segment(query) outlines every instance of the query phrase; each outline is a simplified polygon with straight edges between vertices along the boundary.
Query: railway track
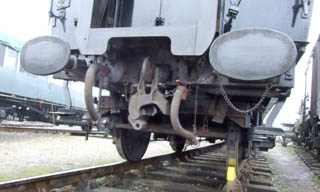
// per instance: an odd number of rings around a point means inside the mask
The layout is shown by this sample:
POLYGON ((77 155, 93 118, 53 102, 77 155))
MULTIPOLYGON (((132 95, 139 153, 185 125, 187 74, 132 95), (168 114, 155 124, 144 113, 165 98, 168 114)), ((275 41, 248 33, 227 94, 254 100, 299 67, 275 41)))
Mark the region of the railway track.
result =
POLYGON ((296 153, 305 164, 305 165, 309 167, 312 172, 317 176, 320 177, 320 162, 318 158, 317 160, 316 153, 315 155, 314 151, 306 150, 305 148, 297 146, 296 150, 296 153))
MULTIPOLYGON (((103 191, 197 191, 222 191, 226 183, 225 177, 225 144, 222 142, 209 146, 190 150, 180 153, 173 153, 165 155, 144 159, 135 163, 125 162, 102 166, 80 169, 42 176, 12 181, 0 183, 0 192, 27 191, 55 192, 84 191, 92 191, 96 192, 103 191)), ((278 191, 272 186, 271 175, 271 171, 264 157, 262 155, 257 159, 249 161, 241 168, 241 176, 233 187, 234 191, 258 191, 265 192, 278 191)))
MULTIPOLYGON (((0 132, 4 132, 21 133, 32 133, 51 134, 62 134, 81 135, 86 135, 86 132, 81 130, 69 129, 57 129, 53 127, 55 126, 45 125, 34 125, 6 124, 1 124, 0 127, 0 132)), ((94 135, 98 134, 102 134, 102 135, 106 134, 104 132, 94 131, 90 131, 90 134, 94 134, 94 135)))

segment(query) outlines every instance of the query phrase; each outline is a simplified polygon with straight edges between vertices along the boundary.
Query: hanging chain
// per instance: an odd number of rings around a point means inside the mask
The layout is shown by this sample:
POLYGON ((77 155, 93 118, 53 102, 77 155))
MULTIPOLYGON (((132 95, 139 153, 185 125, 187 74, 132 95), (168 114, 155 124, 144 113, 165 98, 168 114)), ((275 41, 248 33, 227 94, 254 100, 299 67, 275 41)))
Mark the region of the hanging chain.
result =
MULTIPOLYGON (((268 82, 266 85, 266 86, 265 90, 260 99, 252 108, 245 110, 240 109, 233 104, 226 93, 226 92, 222 84, 221 77, 219 73, 215 71, 213 71, 194 81, 190 82, 183 82, 187 85, 197 84, 201 83, 205 81, 214 75, 217 77, 218 83, 219 88, 224 99, 228 105, 229 106, 234 110, 240 113, 244 113, 247 114, 252 112, 256 110, 262 103, 267 97, 273 85, 273 82, 268 82)), ((167 91, 172 94, 165 94, 168 95, 166 96, 173 94, 176 91, 174 90, 170 91, 167 91)))
POLYGON ((240 113, 244 113, 247 114, 252 112, 256 110, 262 103, 265 100, 269 93, 272 87, 272 82, 267 83, 266 86, 265 90, 260 99, 252 108, 245 110, 240 109, 233 104, 227 95, 225 90, 223 86, 221 81, 221 77, 219 73, 215 71, 214 73, 216 74, 220 91, 221 91, 223 97, 227 104, 234 110, 240 113))
POLYGON ((190 84, 197 84, 201 83, 205 81, 214 75, 214 72, 211 72, 194 81, 187 83, 190 84))
MULTIPOLYGON (((230 107, 237 112, 247 114, 252 112, 256 110, 262 103, 267 97, 273 85, 273 81, 267 83, 266 86, 265 90, 260 99, 253 107, 245 110, 241 109, 240 109, 233 104, 229 98, 224 88, 222 83, 220 74, 217 71, 213 70, 213 72, 210 72, 195 80, 190 82, 182 82, 186 85, 192 85, 199 84, 207 80, 213 76, 216 76, 218 81, 218 85, 221 93, 225 101, 228 105, 230 107)), ((167 92, 165 93, 166 97, 173 95, 175 91, 175 89, 167 92)), ((241 1, 242 0, 238 0, 237 2, 231 4, 235 4, 239 5, 241 1)), ((196 86, 196 91, 198 91, 198 86, 196 86)), ((196 126, 195 122, 194 125, 195 126, 196 126)), ((203 61, 200 62, 203 63, 203 61)), ((232 2, 231 0, 229 1, 232 2)))
MULTIPOLYGON (((199 84, 205 81, 214 75, 214 73, 212 72, 210 72, 204 75, 200 76, 201 77, 193 81, 189 82, 189 84, 199 84)), ((200 73, 198 74, 204 74, 205 70, 204 72, 205 68, 205 61, 201 58, 199 61, 199 62, 201 66, 200 73)))

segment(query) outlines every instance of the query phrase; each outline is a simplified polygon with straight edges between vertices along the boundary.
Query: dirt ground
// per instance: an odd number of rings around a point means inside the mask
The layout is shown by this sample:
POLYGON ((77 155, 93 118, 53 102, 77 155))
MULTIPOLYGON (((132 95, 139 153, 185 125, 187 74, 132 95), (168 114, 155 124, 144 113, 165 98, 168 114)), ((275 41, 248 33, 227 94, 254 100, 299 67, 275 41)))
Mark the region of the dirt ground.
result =
POLYGON ((296 154, 293 147, 282 147, 281 145, 277 145, 275 148, 266 153, 269 163, 273 171, 273 179, 279 191, 280 192, 320 192, 319 183, 315 178, 313 174, 309 169, 299 158, 296 154))
MULTIPOLYGON (((87 142, 83 136, 55 135, 34 134, 26 133, 10 133, 0 132, 0 181, 16 179, 67 170, 111 163, 123 161, 118 154, 111 138, 95 137, 90 137, 87 142)), ((172 152, 168 142, 151 142, 145 156, 146 157, 172 152)))
MULTIPOLYGON (((91 136, 87 142, 83 136, 57 135, 41 134, 19 133, 12 133, 0 132, 0 182, 3 181, 40 175, 62 171, 78 168, 82 168, 87 167, 112 163, 123 161, 117 152, 111 138, 105 138, 98 136, 91 136)), ((151 141, 144 158, 173 152, 167 141, 151 141)), ((206 145, 204 142, 202 145, 206 145)))

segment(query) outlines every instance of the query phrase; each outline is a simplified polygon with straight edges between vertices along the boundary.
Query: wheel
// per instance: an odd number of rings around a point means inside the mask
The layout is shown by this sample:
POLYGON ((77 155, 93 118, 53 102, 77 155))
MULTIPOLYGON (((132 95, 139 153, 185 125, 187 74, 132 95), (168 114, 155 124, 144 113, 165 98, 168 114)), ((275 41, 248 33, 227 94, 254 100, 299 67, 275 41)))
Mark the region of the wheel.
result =
POLYGON ((150 140, 150 133, 146 132, 139 131, 127 129, 115 129, 116 134, 113 136, 116 147, 119 154, 122 158, 132 162, 138 161, 142 158, 146 151, 150 140))
POLYGON ((182 152, 184 148, 186 141, 186 139, 179 136, 171 136, 170 139, 170 145, 172 149, 176 152, 182 152))

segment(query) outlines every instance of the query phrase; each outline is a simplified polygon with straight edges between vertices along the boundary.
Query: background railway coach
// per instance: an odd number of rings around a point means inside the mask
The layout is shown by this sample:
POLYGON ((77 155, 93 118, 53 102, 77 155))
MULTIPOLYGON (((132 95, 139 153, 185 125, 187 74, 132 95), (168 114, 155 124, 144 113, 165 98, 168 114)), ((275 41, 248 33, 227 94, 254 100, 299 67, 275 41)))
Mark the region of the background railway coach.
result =
POLYGON ((62 82, 58 82, 51 77, 37 76, 27 72, 23 69, 20 63, 20 52, 24 43, 12 37, 5 33, 0 32, 0 115, 1 119, 24 121, 22 120, 49 122, 49 123, 75 125, 81 125, 82 116, 86 112, 82 93, 71 87, 71 99, 69 102, 69 90, 65 89, 62 82), (67 111, 65 108, 71 107, 71 102, 74 106, 67 111))

